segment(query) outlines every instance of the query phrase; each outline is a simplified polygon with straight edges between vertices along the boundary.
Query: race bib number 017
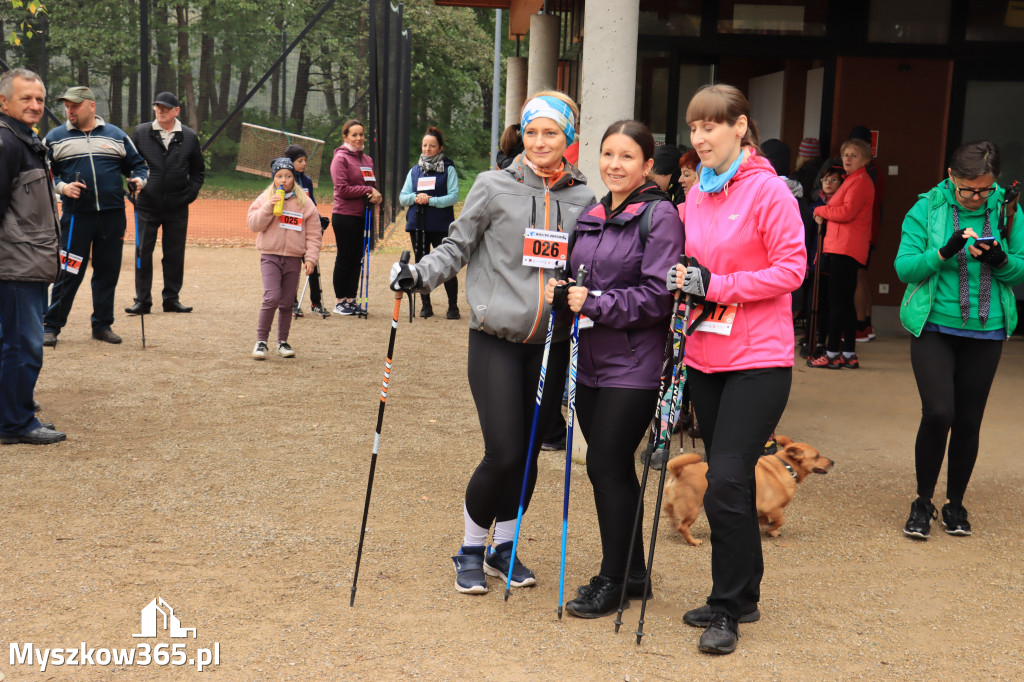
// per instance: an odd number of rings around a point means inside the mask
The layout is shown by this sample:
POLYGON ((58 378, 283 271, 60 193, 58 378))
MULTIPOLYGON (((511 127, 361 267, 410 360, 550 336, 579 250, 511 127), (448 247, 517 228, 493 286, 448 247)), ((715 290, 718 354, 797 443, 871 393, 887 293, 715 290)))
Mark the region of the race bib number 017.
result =
POLYGON ((738 309, 738 304, 726 304, 704 303, 696 305, 690 315, 697 320, 703 313, 705 306, 711 306, 713 309, 707 318, 699 324, 695 331, 712 333, 726 336, 730 336, 738 309))
POLYGON ((566 264, 568 248, 568 234, 564 232, 535 229, 525 229, 523 253, 523 265, 530 267, 543 268, 562 268, 566 264))

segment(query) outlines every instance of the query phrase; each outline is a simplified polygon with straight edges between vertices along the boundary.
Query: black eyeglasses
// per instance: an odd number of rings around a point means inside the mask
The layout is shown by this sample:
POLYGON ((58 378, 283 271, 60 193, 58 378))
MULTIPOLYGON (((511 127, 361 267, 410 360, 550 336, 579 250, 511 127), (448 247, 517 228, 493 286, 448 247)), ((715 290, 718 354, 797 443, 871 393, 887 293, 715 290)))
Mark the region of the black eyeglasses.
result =
POLYGON ((959 196, 964 199, 970 200, 978 197, 986 199, 993 194, 996 190, 995 186, 981 189, 961 188, 956 185, 959 196))

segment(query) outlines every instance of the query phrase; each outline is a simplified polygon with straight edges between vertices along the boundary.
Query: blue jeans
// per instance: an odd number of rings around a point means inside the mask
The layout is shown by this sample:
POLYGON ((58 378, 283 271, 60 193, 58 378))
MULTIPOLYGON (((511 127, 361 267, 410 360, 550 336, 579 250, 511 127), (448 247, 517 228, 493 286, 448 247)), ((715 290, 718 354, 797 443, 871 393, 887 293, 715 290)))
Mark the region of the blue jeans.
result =
POLYGON ((11 281, 0 280, 0 435, 19 435, 38 429, 41 423, 35 418, 33 403, 33 392, 42 365, 43 355, 43 335, 42 320, 47 298, 47 283, 11 281))

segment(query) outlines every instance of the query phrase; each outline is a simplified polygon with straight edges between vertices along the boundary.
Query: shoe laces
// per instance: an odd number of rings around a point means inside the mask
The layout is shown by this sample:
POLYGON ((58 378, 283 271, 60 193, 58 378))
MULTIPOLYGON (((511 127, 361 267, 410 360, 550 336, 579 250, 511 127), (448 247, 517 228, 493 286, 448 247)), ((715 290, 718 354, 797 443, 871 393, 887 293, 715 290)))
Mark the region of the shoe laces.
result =
POLYGON ((930 524, 931 520, 937 518, 937 512, 935 507, 930 503, 919 499, 913 503, 911 515, 913 522, 924 524, 930 524))
POLYGON ((720 613, 713 613, 709 621, 708 628, 714 628, 721 629, 736 633, 738 630, 734 620, 727 614, 718 612, 720 613))

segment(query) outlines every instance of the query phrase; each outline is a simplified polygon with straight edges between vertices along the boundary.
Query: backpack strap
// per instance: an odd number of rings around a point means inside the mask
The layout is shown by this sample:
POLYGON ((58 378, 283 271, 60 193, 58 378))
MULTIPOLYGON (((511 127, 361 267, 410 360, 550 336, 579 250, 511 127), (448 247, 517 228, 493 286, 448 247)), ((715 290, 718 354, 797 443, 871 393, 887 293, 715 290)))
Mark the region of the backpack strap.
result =
MULTIPOLYGON (((655 198, 646 205, 640 216, 639 235, 641 246, 645 248, 647 239, 652 229, 653 215, 654 208, 664 200, 655 198)), ((571 259, 571 254, 573 250, 577 235, 575 228, 569 237, 567 249, 567 264, 571 259)), ((567 274, 571 277, 571 272, 567 274)))

